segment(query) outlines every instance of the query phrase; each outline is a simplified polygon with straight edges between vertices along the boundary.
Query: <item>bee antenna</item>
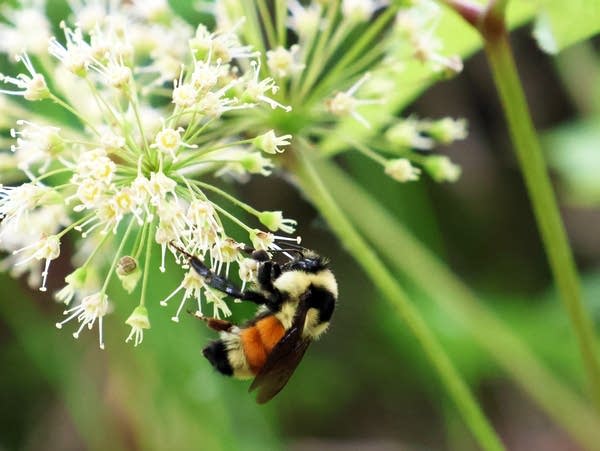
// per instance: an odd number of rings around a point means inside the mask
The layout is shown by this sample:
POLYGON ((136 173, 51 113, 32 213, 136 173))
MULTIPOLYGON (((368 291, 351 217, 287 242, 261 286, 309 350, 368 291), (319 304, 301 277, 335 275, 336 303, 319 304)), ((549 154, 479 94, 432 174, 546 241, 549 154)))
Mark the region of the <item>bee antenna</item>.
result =
POLYGON ((303 256, 303 252, 301 250, 293 248, 283 248, 281 249, 273 249, 268 251, 268 252, 275 253, 279 253, 292 252, 297 253, 302 256, 303 256))
POLYGON ((293 248, 302 251, 306 250, 306 248, 300 245, 292 243, 286 243, 286 246, 290 246, 288 247, 293 248))
POLYGON ((174 245, 174 241, 170 241, 169 244, 172 247, 189 258, 190 259, 194 258, 195 257, 180 247, 175 244, 174 245))

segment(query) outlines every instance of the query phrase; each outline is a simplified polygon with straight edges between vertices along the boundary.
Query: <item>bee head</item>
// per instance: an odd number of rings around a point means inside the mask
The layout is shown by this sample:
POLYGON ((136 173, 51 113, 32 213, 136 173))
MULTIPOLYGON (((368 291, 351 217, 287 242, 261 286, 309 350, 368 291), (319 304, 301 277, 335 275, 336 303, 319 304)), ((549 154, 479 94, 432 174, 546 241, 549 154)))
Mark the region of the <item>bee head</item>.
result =
POLYGON ((310 273, 317 273, 328 268, 328 261, 327 259, 308 249, 303 249, 302 251, 298 251, 298 256, 284 266, 283 270, 299 270, 310 273))

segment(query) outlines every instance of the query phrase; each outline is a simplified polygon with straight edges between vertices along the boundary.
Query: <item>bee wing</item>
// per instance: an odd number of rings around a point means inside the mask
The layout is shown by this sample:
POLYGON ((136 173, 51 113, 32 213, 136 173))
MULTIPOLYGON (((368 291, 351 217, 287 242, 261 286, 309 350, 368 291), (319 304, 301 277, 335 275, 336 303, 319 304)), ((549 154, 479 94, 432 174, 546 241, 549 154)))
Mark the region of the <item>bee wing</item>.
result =
POLYGON ((304 325, 308 308, 305 301, 301 299, 293 321, 292 326, 279 342, 275 345, 262 368, 250 386, 249 391, 259 389, 257 400, 259 404, 265 403, 274 397, 284 387, 299 364, 311 340, 302 337, 304 325))

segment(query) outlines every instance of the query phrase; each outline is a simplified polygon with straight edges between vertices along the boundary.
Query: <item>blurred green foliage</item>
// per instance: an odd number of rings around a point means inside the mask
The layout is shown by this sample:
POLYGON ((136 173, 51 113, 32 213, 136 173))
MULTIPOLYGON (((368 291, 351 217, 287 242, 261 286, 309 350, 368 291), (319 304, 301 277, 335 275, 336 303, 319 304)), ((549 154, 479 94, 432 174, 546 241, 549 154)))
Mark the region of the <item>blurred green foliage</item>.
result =
MULTIPOLYGON (((122 290, 113 286, 115 310, 106 322, 107 351, 97 349, 95 336, 85 335, 75 342, 67 329, 59 331, 52 325, 61 314, 61 306, 0 274, 0 385, 6 388, 0 395, 0 449, 130 449, 271 450, 287 448, 289 443, 310 437, 344 441, 383 438, 399 443, 413 442, 437 450, 445 441, 450 449, 469 449, 468 439, 452 439, 452 430, 463 436, 461 422, 451 415, 445 396, 413 337, 401 327, 372 287, 298 193, 281 181, 265 196, 265 181, 253 181, 248 188, 235 188, 272 210, 283 208, 293 217, 302 218, 304 242, 330 257, 341 288, 341 299, 331 332, 320 342, 314 344, 286 389, 269 406, 259 407, 246 392, 247 384, 218 376, 203 359, 199 351, 211 335, 199 321, 184 316, 180 324, 171 323, 169 313, 157 303, 177 286, 182 277, 176 270, 151 279, 149 309, 152 327, 137 350, 123 342, 128 331, 123 322, 131 310, 122 290)), ((507 282, 501 257, 486 262, 486 270, 495 280, 484 284, 468 273, 463 275, 480 290, 482 299, 555 370, 577 388, 583 385, 578 358, 568 332, 568 324, 551 288, 539 293, 540 267, 525 268, 524 283, 516 289, 507 282)), ((381 170, 352 155, 342 161, 350 173, 436 253, 447 257, 450 249, 468 248, 474 240, 484 241, 501 233, 502 224, 491 224, 475 214, 467 234, 449 234, 448 222, 439 211, 463 208, 464 198, 439 195, 448 187, 429 184, 399 185, 378 175, 381 170), (435 202, 441 198, 448 203, 445 210, 435 202)), ((600 127, 596 118, 586 118, 583 122, 548 133, 549 159, 562 176, 570 198, 597 206, 599 191, 597 145, 600 127)), ((503 391, 503 376, 460 325, 449 320, 418 288, 402 280, 461 372, 484 401, 503 391)), ((479 46, 476 36, 450 14, 444 33, 449 50, 471 53, 479 46)), ((586 278, 586 297, 600 322, 600 274, 591 271, 586 278)), ((405 105, 426 87, 415 71, 415 86, 399 88, 393 110, 405 105)), ((179 0, 171 4, 192 24, 202 18, 189 1, 179 0)), ((67 10, 64 1, 51 1, 48 10, 56 25, 67 10)), ((251 316, 252 312, 248 307, 235 305, 235 319, 251 316)), ((523 21, 533 9, 526 1, 514 20, 523 21)), ((501 400, 487 409, 501 417, 501 400)), ((53 268, 54 273, 68 274, 66 257, 62 267, 53 268)), ((530 243, 526 251, 536 253, 538 243, 530 243)), ((381 111, 381 123, 392 112, 381 111)), ((572 43, 572 35, 559 42, 572 43)), ((528 230, 513 230, 515 236, 528 230)), ((548 276, 541 281, 549 286, 548 276)))

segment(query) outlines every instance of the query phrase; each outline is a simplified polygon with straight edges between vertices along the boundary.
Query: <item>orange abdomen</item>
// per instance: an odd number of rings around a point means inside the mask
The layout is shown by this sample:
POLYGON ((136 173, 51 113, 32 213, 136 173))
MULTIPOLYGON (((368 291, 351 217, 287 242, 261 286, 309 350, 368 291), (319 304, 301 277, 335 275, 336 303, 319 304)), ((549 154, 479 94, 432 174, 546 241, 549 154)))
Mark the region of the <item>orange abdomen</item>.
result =
POLYGON ((253 373, 257 374, 265 363, 268 355, 276 344, 281 340, 285 332, 283 325, 273 314, 257 321, 253 326, 243 329, 240 333, 241 340, 245 356, 253 373))

